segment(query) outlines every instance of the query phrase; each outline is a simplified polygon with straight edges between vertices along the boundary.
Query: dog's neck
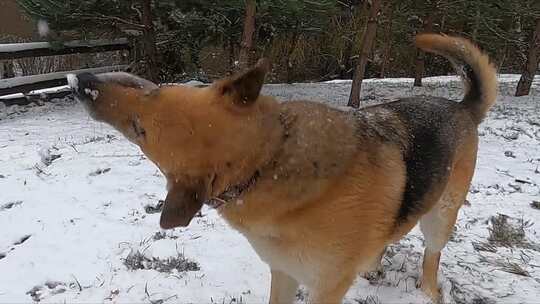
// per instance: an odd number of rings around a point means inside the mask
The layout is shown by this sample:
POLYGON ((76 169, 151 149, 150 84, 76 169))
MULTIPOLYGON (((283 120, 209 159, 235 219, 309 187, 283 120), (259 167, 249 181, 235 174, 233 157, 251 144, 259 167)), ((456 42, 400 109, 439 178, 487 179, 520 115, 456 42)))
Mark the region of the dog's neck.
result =
POLYGON ((238 183, 230 185, 222 192, 218 195, 211 198, 204 203, 209 206, 216 209, 229 202, 239 200, 241 196, 247 192, 257 183, 262 171, 266 170, 270 166, 274 166, 281 153, 282 148, 289 136, 289 131, 294 120, 284 111, 279 113, 280 141, 277 145, 274 145, 275 148, 269 159, 264 161, 261 166, 255 169, 253 174, 248 178, 238 183))
POLYGON ((239 199, 241 195, 248 191, 257 181, 260 176, 260 171, 256 170, 254 174, 246 181, 229 187, 223 192, 221 194, 206 201, 205 204, 215 209, 216 209, 229 202, 239 199))

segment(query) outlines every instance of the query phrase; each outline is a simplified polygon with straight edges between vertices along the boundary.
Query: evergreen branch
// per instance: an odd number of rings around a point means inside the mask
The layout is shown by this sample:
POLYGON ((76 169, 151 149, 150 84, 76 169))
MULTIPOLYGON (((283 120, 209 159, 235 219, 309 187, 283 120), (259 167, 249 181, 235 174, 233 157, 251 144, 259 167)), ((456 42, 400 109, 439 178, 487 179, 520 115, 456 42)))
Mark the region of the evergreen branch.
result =
POLYGON ((76 13, 71 16, 78 18, 86 20, 99 20, 110 21, 114 21, 127 25, 133 26, 134 28, 141 29, 141 30, 145 28, 145 26, 141 24, 132 22, 116 16, 109 16, 102 14, 91 15, 83 14, 78 14, 76 13))
POLYGON ((488 22, 486 22, 485 18, 481 18, 482 22, 490 32, 491 32, 501 39, 512 42, 518 44, 518 45, 522 43, 521 41, 515 39, 509 38, 511 37, 506 37, 502 34, 497 31, 490 26, 488 22))

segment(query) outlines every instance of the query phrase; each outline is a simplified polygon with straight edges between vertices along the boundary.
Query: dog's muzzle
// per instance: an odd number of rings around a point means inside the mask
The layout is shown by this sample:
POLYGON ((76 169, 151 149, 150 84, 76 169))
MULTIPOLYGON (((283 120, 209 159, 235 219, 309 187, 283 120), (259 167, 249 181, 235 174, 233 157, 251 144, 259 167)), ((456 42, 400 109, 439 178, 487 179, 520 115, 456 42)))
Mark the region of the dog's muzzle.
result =
POLYGON ((68 85, 71 89, 74 95, 78 100, 82 102, 89 103, 94 102, 99 96, 99 92, 98 87, 102 82, 94 75, 90 73, 82 73, 77 75, 73 74, 69 74, 66 76, 67 78, 68 85))

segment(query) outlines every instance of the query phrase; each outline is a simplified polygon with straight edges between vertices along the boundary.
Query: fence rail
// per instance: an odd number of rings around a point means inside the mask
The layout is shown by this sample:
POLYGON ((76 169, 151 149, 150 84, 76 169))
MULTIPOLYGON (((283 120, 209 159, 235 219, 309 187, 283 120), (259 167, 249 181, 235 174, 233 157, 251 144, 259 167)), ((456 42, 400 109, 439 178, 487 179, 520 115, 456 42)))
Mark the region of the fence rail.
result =
POLYGON ((93 53, 122 50, 130 50, 130 45, 128 39, 122 38, 121 39, 109 40, 70 41, 60 45, 54 45, 48 42, 37 42, 8 44, 0 44, 0 60, 10 60, 31 57, 53 56, 70 54, 93 53))
MULTIPOLYGON (((63 97, 69 93, 65 90, 54 90, 53 92, 35 93, 34 91, 67 85, 65 74, 86 72, 93 73, 100 73, 126 70, 127 65, 118 65, 59 72, 19 77, 0 79, 0 102, 7 104, 22 104, 31 102, 37 98, 47 95, 51 98, 60 96, 63 97)), ((129 40, 121 37, 121 39, 107 40, 72 41, 57 45, 46 42, 38 42, 7 44, 0 44, 0 60, 14 60, 23 58, 34 57, 54 56, 70 54, 95 53, 124 50, 131 51, 129 40)))
POLYGON ((118 65, 116 66, 110 66, 77 70, 67 71, 36 75, 2 79, 0 81, 0 96, 19 93, 27 93, 36 90, 60 86, 67 84, 66 75, 72 73, 80 73, 84 72, 95 73, 102 73, 116 71, 122 71, 126 69, 128 65, 118 65))

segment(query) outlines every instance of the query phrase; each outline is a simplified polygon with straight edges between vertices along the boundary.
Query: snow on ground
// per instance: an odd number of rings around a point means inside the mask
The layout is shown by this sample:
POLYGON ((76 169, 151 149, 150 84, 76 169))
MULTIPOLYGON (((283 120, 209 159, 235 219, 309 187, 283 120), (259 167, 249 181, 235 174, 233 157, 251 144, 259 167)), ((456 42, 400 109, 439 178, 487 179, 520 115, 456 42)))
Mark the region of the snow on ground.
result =
MULTIPOLYGON (((240 234, 233 230, 212 210, 205 209, 188 228, 162 232, 158 225, 159 214, 151 211, 165 195, 165 181, 155 166, 148 161, 137 148, 108 126, 91 121, 78 103, 59 101, 39 107, 0 107, 0 302, 70 302, 170 303, 177 302, 200 303, 263 303, 269 299, 269 271, 240 234)), ((470 205, 462 207, 454 236, 442 254, 440 274, 445 301, 453 303, 534 303, 540 298, 540 202, 540 177, 540 81, 536 82, 532 96, 516 98, 511 96, 517 80, 516 76, 504 75, 500 77, 502 97, 480 128, 480 142, 478 166, 469 197, 470 205)), ((372 276, 369 281, 359 277, 347 295, 345 303, 427 303, 427 299, 415 288, 421 268, 422 236, 416 227, 410 234, 386 251, 383 277, 372 276)), ((412 89, 412 79, 366 81, 362 86, 365 105, 415 94, 428 94, 460 99, 461 85, 454 76, 425 79, 425 88, 412 89)), ((351 82, 341 81, 330 83, 267 85, 264 91, 281 99, 298 98, 329 101, 336 106, 345 106, 351 82)), ((300 303, 305 293, 299 292, 300 303)))

